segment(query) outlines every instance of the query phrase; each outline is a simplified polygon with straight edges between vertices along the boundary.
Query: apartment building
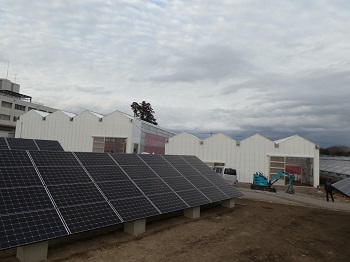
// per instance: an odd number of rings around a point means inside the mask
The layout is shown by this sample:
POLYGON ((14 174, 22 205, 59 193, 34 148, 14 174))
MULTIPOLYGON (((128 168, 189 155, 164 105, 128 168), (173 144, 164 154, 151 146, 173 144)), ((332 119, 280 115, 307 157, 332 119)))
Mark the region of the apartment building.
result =
POLYGON ((33 109, 36 110, 49 113, 56 111, 56 109, 49 107, 45 106, 42 104, 32 102, 32 97, 20 93, 20 85, 12 82, 6 79, 0 78, 0 137, 14 137, 15 135, 16 123, 20 116, 29 111, 33 109))

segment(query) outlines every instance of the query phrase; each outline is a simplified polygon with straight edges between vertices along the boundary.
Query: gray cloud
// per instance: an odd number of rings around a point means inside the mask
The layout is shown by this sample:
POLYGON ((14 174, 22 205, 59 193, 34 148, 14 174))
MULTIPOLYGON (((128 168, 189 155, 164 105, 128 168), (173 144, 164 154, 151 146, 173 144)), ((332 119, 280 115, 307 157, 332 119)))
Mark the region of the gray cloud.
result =
POLYGON ((338 143, 349 145, 349 84, 350 60, 348 46, 350 21, 348 17, 349 3, 345 1, 297 1, 282 2, 270 0, 264 1, 191 0, 187 1, 142 0, 122 1, 79 0, 75 1, 4 0, 0 10, 0 77, 6 77, 7 61, 10 61, 9 79, 13 80, 16 73, 22 92, 47 105, 78 113, 87 109, 106 114, 117 109, 130 113, 130 102, 146 100, 151 103, 161 126, 178 131, 184 130, 201 135, 213 132, 223 132, 239 140, 257 132, 273 140, 297 133, 316 143, 327 145, 338 143))

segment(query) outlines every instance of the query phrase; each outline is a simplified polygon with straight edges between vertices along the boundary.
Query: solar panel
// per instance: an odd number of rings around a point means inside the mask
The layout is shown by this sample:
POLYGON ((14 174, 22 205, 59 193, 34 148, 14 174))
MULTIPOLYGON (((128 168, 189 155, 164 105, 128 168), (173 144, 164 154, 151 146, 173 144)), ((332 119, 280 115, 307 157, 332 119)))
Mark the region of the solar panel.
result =
POLYGON ((85 172, 83 168, 78 166, 39 166, 38 169, 40 173, 46 184, 47 185, 48 185, 70 184, 75 183, 84 183, 91 182, 91 180, 85 172))
POLYGON ((188 165, 188 164, 181 156, 177 155, 163 155, 162 157, 173 165, 188 165))
POLYGON ((37 242, 51 239, 67 235, 68 234, 57 213, 54 209, 48 209, 44 210, 37 210, 29 212, 12 214, 0 214, 0 250, 37 242))
POLYGON ((129 179, 125 174, 121 168, 119 166, 115 165, 116 166, 85 166, 86 169, 91 176, 96 182, 101 181, 107 181, 124 180, 129 179))
POLYGON ((135 154, 121 154, 113 153, 115 154, 110 154, 116 161, 119 165, 123 166, 127 165, 136 166, 142 165, 140 166, 145 166, 145 163, 135 154))
POLYGON ((38 166, 80 166, 80 164, 79 163, 71 152, 61 152, 41 151, 31 151, 30 153, 37 167, 38 166))
POLYGON ((167 165, 150 165, 150 166, 154 172, 156 172, 157 175, 162 178, 169 177, 182 177, 181 173, 174 168, 169 164, 167 165))
POLYGON ((135 180, 135 182, 140 189, 144 192, 146 196, 148 195, 159 194, 169 192, 171 192, 171 189, 163 182, 158 178, 154 179, 151 179, 135 180))
POLYGON ((99 166, 112 165, 116 165, 116 164, 110 156, 109 154, 105 153, 99 153, 81 152, 76 152, 75 154, 83 165, 86 166, 93 166, 97 165, 99 166))
POLYGON ((164 182, 168 184, 174 191, 188 190, 195 189, 195 187, 185 178, 181 176, 182 177, 165 177, 163 178, 164 182))
POLYGON ((149 201, 146 197, 145 198, 144 196, 135 198, 127 199, 115 200, 111 201, 111 202, 113 206, 125 222, 153 216, 161 214, 157 211, 157 210, 149 201))
POLYGON ((204 177, 200 175, 196 175, 198 176, 186 176, 186 178, 197 188, 199 188, 210 187, 214 185, 204 177))
POLYGON ((212 201, 204 195, 203 194, 203 193, 196 189, 191 189, 193 190, 179 191, 177 193, 190 207, 194 207, 210 203, 212 201))
POLYGON ((209 174, 208 175, 214 174, 212 173, 216 174, 216 172, 207 165, 203 163, 201 165, 197 164, 192 165, 194 168, 195 169, 201 173, 201 174, 205 175, 209 174))
POLYGON ((28 139, 10 138, 6 138, 9 145, 10 149, 15 150, 13 149, 22 150, 38 150, 38 148, 35 143, 33 139, 28 139))
POLYGON ((348 178, 347 178, 333 184, 332 186, 346 195, 350 197, 350 177, 348 178))
POLYGON ((40 151, 64 151, 64 150, 58 141, 52 140, 41 140, 35 139, 34 141, 38 147, 40 151))
POLYGON ((146 166, 122 166, 122 169, 133 179, 142 179, 147 178, 145 179, 152 178, 158 178, 157 174, 154 173, 150 168, 145 165, 146 166))
POLYGON ((61 212, 64 218, 67 225, 72 233, 77 233, 117 224, 121 223, 121 221, 116 215, 111 207, 105 202, 99 202, 95 203, 89 203, 82 205, 75 206, 71 206, 60 208, 60 212, 61 212))
POLYGON ((160 155, 146 154, 142 154, 138 155, 144 162, 151 166, 152 165, 169 165, 167 161, 161 156, 160 155))
POLYGON ((27 153, 24 151, 0 150, 0 167, 6 167, 13 166, 20 167, 29 166, 33 166, 33 165, 29 158, 27 153))
POLYGON ((47 186, 54 200, 59 208, 61 207, 85 204, 89 203, 100 202, 106 201, 102 195, 98 190, 93 183, 86 183, 88 184, 83 184, 63 185, 47 186))
POLYGON ((190 207, 187 204, 179 198, 175 193, 172 192, 159 195, 155 195, 149 196, 149 198, 156 206, 162 213, 166 213, 185 209, 190 207))
POLYGON ((123 180, 121 181, 115 181, 99 182, 98 185, 105 195, 109 200, 114 200, 132 198, 139 197, 143 196, 143 195, 139 189, 129 180, 123 180))
MULTIPOLYGON (((77 233, 175 211, 241 196, 240 192, 210 170, 195 157, 187 156, 171 156, 99 153, 46 151, 32 151, 0 150, 0 231, 5 233, 0 235, 0 249, 46 240, 60 236, 77 233)), ((42 143, 42 148, 49 148, 50 143, 43 140, 37 144, 42 143)))
POLYGON ((50 239, 68 234, 68 233, 45 189, 26 151, 6 150, 0 151, 0 245, 0 250, 50 239))
POLYGON ((213 187, 202 188, 198 189, 213 202, 215 202, 228 199, 231 197, 229 197, 216 187, 212 186, 213 187))
POLYGON ((39 185, 41 186, 42 184, 36 171, 33 167, 22 167, 18 166, 20 167, 0 167, 0 187, 6 188, 11 187, 25 187, 39 185))
POLYGON ((5 139, 6 138, 0 137, 0 150, 5 149, 9 149, 5 139))

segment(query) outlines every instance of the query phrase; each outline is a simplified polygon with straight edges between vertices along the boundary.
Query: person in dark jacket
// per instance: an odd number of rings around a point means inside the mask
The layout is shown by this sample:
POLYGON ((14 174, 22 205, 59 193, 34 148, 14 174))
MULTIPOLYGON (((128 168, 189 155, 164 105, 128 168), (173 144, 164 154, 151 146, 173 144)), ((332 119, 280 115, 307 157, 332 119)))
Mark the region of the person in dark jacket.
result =
POLYGON ((332 202, 334 202, 333 193, 332 194, 333 189, 332 186, 331 179, 328 179, 325 183, 325 187, 326 195, 327 203, 329 200, 329 195, 331 196, 332 202))

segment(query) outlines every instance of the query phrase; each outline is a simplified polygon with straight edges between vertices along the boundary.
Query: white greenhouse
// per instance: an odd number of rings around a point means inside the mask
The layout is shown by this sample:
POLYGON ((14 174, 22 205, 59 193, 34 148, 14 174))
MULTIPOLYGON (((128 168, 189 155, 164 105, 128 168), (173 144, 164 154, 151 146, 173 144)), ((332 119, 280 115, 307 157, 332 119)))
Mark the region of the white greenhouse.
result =
MULTIPOLYGON (((297 135, 276 141, 272 141, 258 134, 252 136, 242 141, 237 141, 222 134, 216 134, 204 140, 202 140, 188 133, 185 132, 168 139, 165 148, 165 154, 184 155, 195 155, 210 166, 219 165, 224 165, 236 169, 239 182, 252 183, 254 173, 260 171, 271 178, 280 171, 283 171, 295 175, 296 179, 295 184, 300 184, 311 185, 315 187, 319 186, 319 146, 297 135)), ((284 184, 283 179, 276 184, 284 184)))
POLYGON ((148 152, 146 153, 164 154, 165 148, 165 141, 170 137, 176 134, 131 116, 119 111, 115 111, 105 116, 100 114, 89 111, 84 111, 78 115, 60 110, 51 113, 32 110, 21 116, 17 122, 15 138, 46 139, 59 141, 63 148, 67 151, 96 152, 137 153, 148 152))

